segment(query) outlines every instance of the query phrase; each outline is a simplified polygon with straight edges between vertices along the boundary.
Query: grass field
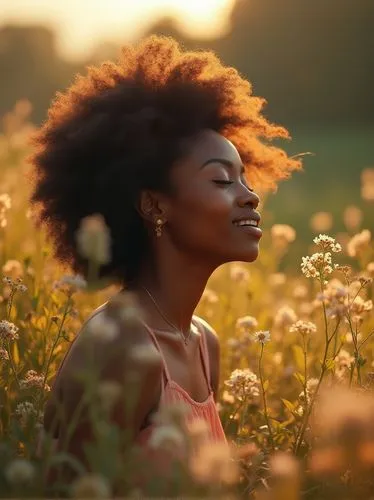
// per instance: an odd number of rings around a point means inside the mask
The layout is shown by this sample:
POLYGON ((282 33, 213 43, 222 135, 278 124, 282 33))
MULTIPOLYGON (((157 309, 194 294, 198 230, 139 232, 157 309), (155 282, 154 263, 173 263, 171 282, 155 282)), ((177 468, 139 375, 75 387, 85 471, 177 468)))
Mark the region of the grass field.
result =
MULTIPOLYGON (((166 450, 188 443, 196 452, 187 463, 176 469, 174 486, 168 486, 167 494, 280 500, 337 498, 342 499, 370 498, 374 491, 372 476, 374 464, 374 404, 372 396, 374 365, 374 328, 373 301, 374 248, 369 229, 373 227, 369 201, 360 197, 360 172, 371 165, 370 134, 338 131, 328 136, 301 131, 292 146, 294 153, 313 150, 318 156, 307 158, 305 174, 298 174, 265 201, 263 209, 264 227, 260 258, 253 264, 232 263, 219 268, 211 278, 197 310, 217 331, 221 346, 221 384, 218 408, 231 447, 205 444, 204 424, 186 430, 175 417, 181 409, 175 409, 161 421, 156 447, 166 450), (319 211, 332 212, 335 222, 327 236, 314 240, 321 231, 310 229, 310 216, 319 211), (343 225, 343 211, 352 203, 363 212, 363 219, 351 217, 343 225)), ((27 203, 29 188, 26 179, 26 140, 30 131, 26 111, 21 108, 8 121, 0 140, 0 265, 3 277, 0 304, 0 497, 44 497, 46 472, 52 461, 70 461, 80 474, 71 490, 62 492, 77 497, 107 497, 113 494, 114 484, 122 496, 130 495, 127 482, 134 464, 119 446, 120 429, 108 425, 111 403, 130 394, 118 394, 113 386, 88 383, 94 410, 90 415, 96 432, 96 445, 90 450, 89 461, 96 475, 89 474, 64 453, 54 453, 47 437, 41 458, 34 453, 41 422, 41 412, 61 359, 89 313, 116 292, 113 286, 101 291, 89 291, 83 283, 62 278, 71 273, 53 261, 51 248, 42 230, 36 229, 27 203)), ((157 481, 148 485, 148 496, 166 493, 157 481)), ((100 339, 105 342, 106 328, 104 324, 100 339)), ((130 311, 129 303, 123 303, 119 307, 130 311)))

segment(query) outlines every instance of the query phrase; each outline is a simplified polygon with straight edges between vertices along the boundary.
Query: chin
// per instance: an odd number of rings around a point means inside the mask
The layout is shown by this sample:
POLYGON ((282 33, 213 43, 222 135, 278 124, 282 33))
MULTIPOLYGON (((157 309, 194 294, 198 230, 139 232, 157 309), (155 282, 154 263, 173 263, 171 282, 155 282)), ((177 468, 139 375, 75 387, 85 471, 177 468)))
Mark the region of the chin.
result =
POLYGON ((242 262, 248 262, 248 263, 256 261, 259 255, 259 248, 257 247, 246 251, 238 252, 233 253, 229 259, 227 259, 227 262, 237 261, 237 262, 241 261, 242 262))

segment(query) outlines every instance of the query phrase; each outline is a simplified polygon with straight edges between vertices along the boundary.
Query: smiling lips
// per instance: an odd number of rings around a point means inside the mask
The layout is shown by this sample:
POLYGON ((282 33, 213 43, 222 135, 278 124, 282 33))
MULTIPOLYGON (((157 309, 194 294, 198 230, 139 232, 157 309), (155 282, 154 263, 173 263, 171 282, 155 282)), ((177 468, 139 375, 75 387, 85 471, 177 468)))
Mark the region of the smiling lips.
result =
POLYGON ((244 214, 240 217, 237 217, 237 218, 233 220, 233 224, 237 226, 247 226, 258 227, 261 219, 261 217, 259 213, 255 211, 254 211, 250 214, 244 214))
POLYGON ((245 219, 243 220, 238 220, 233 222, 234 225, 239 226, 251 226, 258 227, 258 221, 254 219, 245 219))
POLYGON ((238 218, 233 221, 233 225, 240 228, 246 232, 258 238, 261 238, 262 234, 262 230, 258 227, 261 218, 259 214, 254 214, 254 216, 246 218, 242 217, 243 218, 238 218))

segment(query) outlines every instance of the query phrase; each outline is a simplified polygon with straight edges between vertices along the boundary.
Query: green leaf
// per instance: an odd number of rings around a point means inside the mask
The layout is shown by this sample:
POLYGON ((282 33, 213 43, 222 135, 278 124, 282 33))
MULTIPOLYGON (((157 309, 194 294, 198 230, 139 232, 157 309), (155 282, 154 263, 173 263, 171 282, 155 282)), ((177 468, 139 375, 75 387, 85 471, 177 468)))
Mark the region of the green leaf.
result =
POLYGON ((296 364, 299 369, 302 370, 304 369, 304 352, 300 345, 294 344, 296 345, 292 345, 292 347, 296 364))
POLYGON ((334 358, 328 358, 326 361, 326 369, 329 370, 333 370, 335 366, 335 362, 334 358))
POLYGON ((305 378, 301 373, 297 372, 293 374, 293 375, 298 382, 302 385, 303 388, 305 384, 305 378))
POLYGON ((296 407, 295 404, 294 404, 288 400, 283 398, 281 398, 282 401, 285 406, 290 412, 294 412, 296 407))
POLYGON ((31 302, 33 310, 35 310, 36 312, 39 300, 39 295, 32 297, 31 302))

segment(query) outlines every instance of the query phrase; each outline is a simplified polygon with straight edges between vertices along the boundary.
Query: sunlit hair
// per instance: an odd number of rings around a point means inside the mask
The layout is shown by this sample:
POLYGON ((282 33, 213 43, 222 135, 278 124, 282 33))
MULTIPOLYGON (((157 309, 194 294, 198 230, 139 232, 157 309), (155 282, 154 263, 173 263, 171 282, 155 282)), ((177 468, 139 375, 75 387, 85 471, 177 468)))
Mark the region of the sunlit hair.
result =
POLYGON ((141 189, 170 190, 169 173, 172 166, 184 154, 186 141, 194 137, 203 129, 212 129, 229 139, 236 147, 246 168, 247 179, 256 188, 276 188, 277 181, 290 175, 291 171, 302 167, 297 158, 289 158, 283 150, 269 145, 271 138, 289 138, 286 128, 269 123, 260 113, 266 99, 251 96, 251 84, 240 76, 234 68, 224 66, 213 52, 201 51, 183 51, 176 41, 168 37, 150 36, 137 45, 123 47, 119 62, 105 62, 98 67, 89 67, 86 76, 79 75, 66 93, 58 93, 48 112, 48 119, 34 137, 35 150, 30 160, 34 166, 35 184, 30 201, 39 205, 39 221, 46 224, 48 233, 54 243, 56 257, 84 275, 86 271, 86 262, 77 254, 75 233, 82 218, 93 213, 101 213, 112 234, 112 262, 101 269, 101 274, 129 283, 136 275, 149 247, 145 227, 135 207, 141 189))

